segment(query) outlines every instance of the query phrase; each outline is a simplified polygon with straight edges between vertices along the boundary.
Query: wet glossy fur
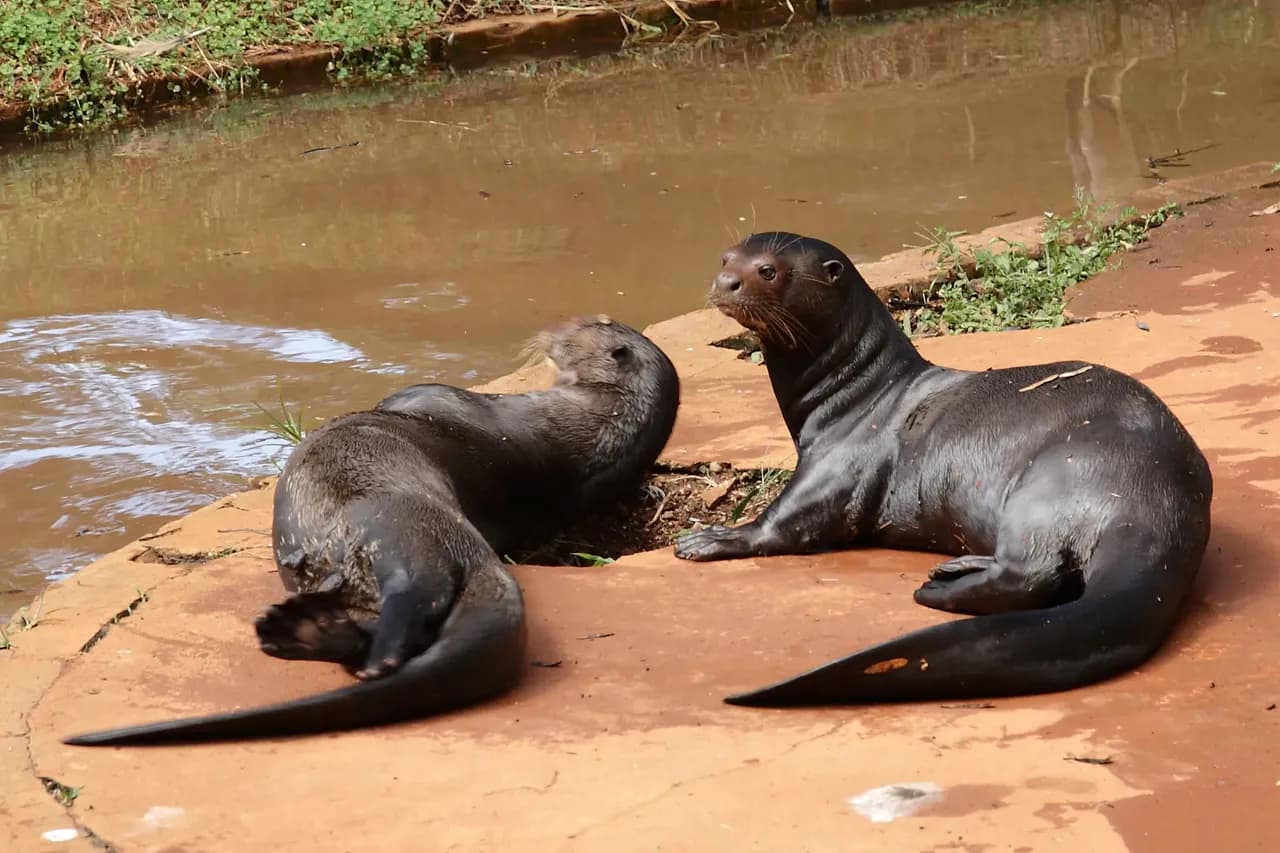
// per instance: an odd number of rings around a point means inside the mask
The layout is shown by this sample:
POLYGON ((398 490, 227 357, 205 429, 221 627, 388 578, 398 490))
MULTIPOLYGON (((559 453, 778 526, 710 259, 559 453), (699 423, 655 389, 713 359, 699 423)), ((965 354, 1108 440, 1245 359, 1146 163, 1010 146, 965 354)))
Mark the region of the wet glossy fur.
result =
POLYGON ((294 596, 267 611, 256 623, 262 650, 280 658, 334 661, 355 672, 362 682, 327 693, 261 708, 87 734, 66 741, 78 745, 145 744, 302 734, 417 718, 462 707, 499 694, 514 684, 522 671, 526 631, 521 590, 498 556, 514 545, 549 535, 560 524, 637 489, 670 435, 678 403, 679 383, 668 357, 639 332, 604 318, 567 324, 540 337, 540 346, 561 371, 551 390, 515 395, 478 394, 444 385, 414 385, 382 401, 375 409, 340 417, 308 436, 291 455, 276 488, 272 543, 283 583, 294 596))
POLYGON ((928 607, 980 616, 915 631, 763 689, 727 699, 734 704, 770 706, 952 698, 1049 692, 1083 685, 1124 672, 1149 658, 1168 636, 1202 560, 1209 533, 1212 483, 1208 464, 1182 424, 1150 390, 1125 374, 1081 361, 974 372, 946 369, 924 361, 842 251, 822 241, 791 234, 756 234, 728 252, 712 288, 712 303, 761 334, 770 380, 798 452, 798 468, 785 490, 756 520, 736 528, 713 527, 680 539, 675 552, 685 559, 703 560, 799 553, 866 544, 958 555, 936 568, 914 597, 928 607))

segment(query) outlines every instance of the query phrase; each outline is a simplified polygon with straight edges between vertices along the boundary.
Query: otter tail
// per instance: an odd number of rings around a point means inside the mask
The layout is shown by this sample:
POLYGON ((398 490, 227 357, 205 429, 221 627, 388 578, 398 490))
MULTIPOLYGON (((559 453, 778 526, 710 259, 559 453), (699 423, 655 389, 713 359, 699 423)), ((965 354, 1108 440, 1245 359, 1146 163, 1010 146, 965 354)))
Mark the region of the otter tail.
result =
POLYGON ((243 710, 95 732, 67 738, 64 743, 83 746, 176 744, 220 740, 279 737, 355 728, 420 718, 461 708, 500 694, 517 682, 522 668, 526 637, 524 605, 518 584, 504 569, 499 568, 494 583, 484 583, 482 595, 469 586, 443 625, 435 643, 390 675, 304 698, 243 710))
POLYGON ((1135 569, 1132 550, 1117 548, 1128 553, 1126 560, 1099 558, 1098 570, 1081 598, 1052 608, 991 614, 952 621, 911 632, 766 687, 725 698, 728 704, 759 707, 855 704, 992 697, 1056 692, 1107 679, 1138 666, 1155 652, 1171 632, 1183 599, 1198 569, 1202 554, 1191 547, 1177 558, 1135 569))

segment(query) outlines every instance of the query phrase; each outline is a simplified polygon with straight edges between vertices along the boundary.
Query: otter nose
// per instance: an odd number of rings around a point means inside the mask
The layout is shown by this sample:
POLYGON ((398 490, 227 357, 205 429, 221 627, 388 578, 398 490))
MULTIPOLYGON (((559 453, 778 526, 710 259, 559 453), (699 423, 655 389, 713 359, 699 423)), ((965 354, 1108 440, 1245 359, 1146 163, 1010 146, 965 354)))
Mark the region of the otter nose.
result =
POLYGON ((735 293, 742 287, 742 280, 737 274, 726 270, 722 270, 716 276, 713 282, 713 290, 722 295, 726 295, 735 293))

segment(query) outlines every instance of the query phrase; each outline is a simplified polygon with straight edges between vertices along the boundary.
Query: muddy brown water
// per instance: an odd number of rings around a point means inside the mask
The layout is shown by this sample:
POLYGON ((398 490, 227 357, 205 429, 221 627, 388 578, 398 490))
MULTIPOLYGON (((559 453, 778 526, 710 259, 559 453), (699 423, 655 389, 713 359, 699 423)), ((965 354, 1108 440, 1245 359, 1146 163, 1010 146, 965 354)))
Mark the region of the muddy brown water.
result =
POLYGON ((1074 185, 1111 198, 1143 185, 1143 159, 1216 142, 1165 174, 1180 177, 1280 156, 1280 1, 1058 4, 990 15, 946 13, 921 20, 792 27, 705 44, 553 65, 534 75, 521 66, 420 83, 252 102, 96 138, 10 150, 0 158, 0 508, 7 532, 0 544, 0 613, 11 612, 46 579, 65 576, 102 553, 277 466, 287 451, 260 428, 280 397, 322 417, 365 406, 411 381, 479 382, 510 370, 523 340, 549 321, 574 313, 607 312, 638 326, 699 307, 722 248, 749 230, 781 228, 822 234, 863 261, 917 242, 924 227, 979 229, 1000 220, 1069 209, 1074 185))

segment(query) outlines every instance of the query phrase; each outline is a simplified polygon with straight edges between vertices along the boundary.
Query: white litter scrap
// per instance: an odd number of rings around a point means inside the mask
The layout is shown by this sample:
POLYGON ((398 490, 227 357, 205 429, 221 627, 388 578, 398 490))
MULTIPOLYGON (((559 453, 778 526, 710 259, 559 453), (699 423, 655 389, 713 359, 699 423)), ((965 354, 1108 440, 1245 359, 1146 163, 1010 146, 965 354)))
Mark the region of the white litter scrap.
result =
POLYGON ((44 832, 41 837, 46 841, 57 843, 69 841, 73 840, 79 836, 78 830, 74 828, 59 828, 44 832))
POLYGON ((170 827, 178 823, 185 814, 185 809, 178 807, 161 806, 157 805, 149 808, 142 818, 142 823, 149 829, 170 827))
POLYGON ((871 789, 861 794, 849 798, 848 802, 854 809, 874 823, 885 823, 914 814, 924 807, 941 801, 943 797, 943 790, 939 785, 928 782, 917 782, 888 785, 871 789))

